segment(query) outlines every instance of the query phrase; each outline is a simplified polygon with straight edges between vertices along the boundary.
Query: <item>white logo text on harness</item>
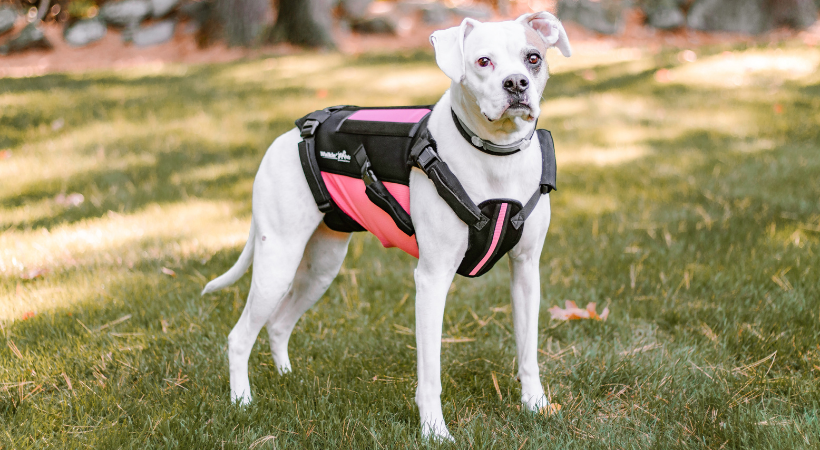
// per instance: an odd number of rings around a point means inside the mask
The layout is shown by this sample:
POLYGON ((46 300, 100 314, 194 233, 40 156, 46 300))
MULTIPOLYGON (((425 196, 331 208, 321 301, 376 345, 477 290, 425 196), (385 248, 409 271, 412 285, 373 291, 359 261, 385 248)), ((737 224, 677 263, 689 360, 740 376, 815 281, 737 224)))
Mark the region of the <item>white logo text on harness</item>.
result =
POLYGON ((351 156, 347 154, 346 150, 343 150, 339 152, 332 152, 320 151, 319 153, 322 158, 334 160, 340 162, 347 163, 351 161, 351 156))

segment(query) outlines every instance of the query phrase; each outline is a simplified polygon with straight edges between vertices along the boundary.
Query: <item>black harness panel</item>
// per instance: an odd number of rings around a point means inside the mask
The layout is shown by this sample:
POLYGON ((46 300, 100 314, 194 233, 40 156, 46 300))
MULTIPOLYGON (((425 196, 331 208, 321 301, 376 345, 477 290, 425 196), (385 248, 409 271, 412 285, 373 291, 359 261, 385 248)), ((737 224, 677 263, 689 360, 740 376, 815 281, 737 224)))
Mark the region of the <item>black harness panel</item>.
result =
POLYGON ((435 141, 430 136, 426 126, 430 116, 429 112, 416 121, 352 120, 350 116, 359 111, 396 110, 432 110, 432 106, 365 108, 350 106, 339 106, 313 112, 295 122, 304 140, 299 143, 300 158, 305 175, 319 209, 325 213, 324 221, 331 229, 344 232, 365 231, 361 225, 342 211, 332 199, 320 173, 325 172, 362 179, 365 184, 365 191, 369 200, 389 215, 399 230, 410 236, 415 235, 410 217, 383 185, 383 181, 409 185, 409 175, 413 166, 420 168, 433 182, 438 192, 462 221, 469 225, 468 249, 456 273, 466 277, 475 277, 483 275, 520 240, 525 220, 535 208, 541 196, 555 189, 556 169, 553 140, 548 130, 537 130, 542 154, 542 174, 539 186, 525 205, 510 199, 490 199, 476 206, 445 162, 438 157, 435 141))

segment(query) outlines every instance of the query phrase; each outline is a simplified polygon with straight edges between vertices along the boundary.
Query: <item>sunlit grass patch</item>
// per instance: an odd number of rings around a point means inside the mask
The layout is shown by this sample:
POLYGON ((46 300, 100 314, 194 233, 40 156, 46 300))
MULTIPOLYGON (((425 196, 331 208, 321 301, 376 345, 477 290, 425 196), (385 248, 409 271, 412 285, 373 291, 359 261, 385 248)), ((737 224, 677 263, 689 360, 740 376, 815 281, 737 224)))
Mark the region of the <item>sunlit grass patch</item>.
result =
MULTIPOLYGON (((349 56, 313 53, 204 66, 152 65, 133 70, 50 75, 28 79, 0 79, 0 370, 0 447, 355 448, 436 448, 420 439, 415 401, 414 259, 365 235, 354 236, 344 267, 324 298, 299 321, 289 346, 295 372, 282 378, 274 369, 264 331, 249 361, 255 402, 243 409, 229 403, 226 337, 244 307, 250 275, 224 291, 200 298, 202 285, 232 266, 248 233, 253 178, 268 144, 307 112, 333 104, 388 105, 434 103, 448 84, 428 52, 349 56)), ((815 448, 820 445, 820 347, 820 182, 820 80, 816 73, 820 51, 787 43, 778 48, 703 48, 683 58, 681 52, 578 47, 570 60, 554 54, 539 125, 552 131, 556 144, 559 190, 550 195, 553 217, 541 264, 542 300, 539 357, 543 382, 561 412, 534 416, 519 409, 508 275, 503 263, 482 278, 454 280, 444 318, 442 359, 443 407, 458 448, 815 448), (611 309, 607 322, 551 322, 546 309, 569 300, 611 309)))

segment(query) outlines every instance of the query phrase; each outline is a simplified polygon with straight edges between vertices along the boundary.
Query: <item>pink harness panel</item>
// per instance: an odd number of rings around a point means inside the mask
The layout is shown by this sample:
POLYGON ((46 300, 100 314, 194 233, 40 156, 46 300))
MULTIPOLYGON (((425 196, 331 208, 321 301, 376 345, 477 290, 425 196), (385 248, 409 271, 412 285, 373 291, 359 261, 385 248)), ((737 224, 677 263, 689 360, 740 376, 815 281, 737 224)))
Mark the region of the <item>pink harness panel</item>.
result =
MULTIPOLYGON (((388 214, 370 201, 365 192, 365 185, 363 180, 351 177, 324 172, 320 173, 333 200, 343 212, 377 237, 385 248, 397 247, 418 259, 419 253, 418 246, 414 236, 408 236, 399 229, 388 214)), ((385 187, 395 198, 405 211, 410 213, 409 187, 399 183, 384 182, 385 187)), ((363 110, 356 113, 357 114, 367 110, 363 110)))

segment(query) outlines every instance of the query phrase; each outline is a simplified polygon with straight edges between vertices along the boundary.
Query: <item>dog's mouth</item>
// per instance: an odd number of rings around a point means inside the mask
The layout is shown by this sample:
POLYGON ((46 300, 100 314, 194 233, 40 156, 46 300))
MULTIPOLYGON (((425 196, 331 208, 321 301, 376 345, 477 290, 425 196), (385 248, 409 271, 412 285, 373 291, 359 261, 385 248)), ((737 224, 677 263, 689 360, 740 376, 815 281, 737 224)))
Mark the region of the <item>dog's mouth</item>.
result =
POLYGON ((519 97, 514 97, 510 99, 510 100, 506 108, 502 111, 502 115, 509 112, 518 113, 527 113, 531 112, 531 108, 527 100, 523 98, 519 97))
POLYGON ((526 98, 522 97, 510 97, 507 103, 495 117, 490 117, 487 113, 483 113, 486 119, 491 122, 502 119, 505 116, 511 117, 514 116, 523 117, 525 120, 530 121, 534 120, 533 109, 526 98))
POLYGON ((498 117, 500 118, 505 115, 509 115, 520 116, 525 117, 528 121, 532 116, 532 109, 527 100, 520 98, 512 98, 507 105, 501 112, 498 117))

